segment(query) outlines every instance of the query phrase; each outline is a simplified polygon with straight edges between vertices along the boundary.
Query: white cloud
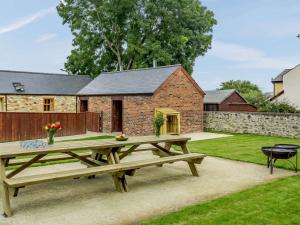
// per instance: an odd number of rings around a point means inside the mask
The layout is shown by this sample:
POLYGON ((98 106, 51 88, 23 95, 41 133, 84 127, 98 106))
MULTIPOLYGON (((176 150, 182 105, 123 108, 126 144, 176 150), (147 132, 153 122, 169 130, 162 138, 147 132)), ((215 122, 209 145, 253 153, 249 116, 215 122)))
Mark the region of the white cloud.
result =
POLYGON ((55 12, 55 8, 51 7, 37 12, 31 15, 26 17, 20 18, 8 25, 3 27, 0 27, 0 34, 3 34, 17 30, 40 19, 41 18, 51 13, 55 12))
POLYGON ((54 33, 47 33, 45 34, 44 34, 37 39, 36 42, 39 43, 45 42, 55 38, 57 35, 54 33))
POLYGON ((236 67, 248 68, 263 69, 282 69, 291 67, 300 62, 300 58, 282 57, 278 58, 272 57, 267 56, 264 52, 260 50, 255 48, 251 48, 244 46, 236 44, 217 41, 214 41, 212 45, 212 50, 208 54, 208 55, 220 58, 228 61, 237 62, 236 67))
POLYGON ((65 0, 60 0, 60 4, 61 2, 63 5, 67 5, 66 4, 65 0))

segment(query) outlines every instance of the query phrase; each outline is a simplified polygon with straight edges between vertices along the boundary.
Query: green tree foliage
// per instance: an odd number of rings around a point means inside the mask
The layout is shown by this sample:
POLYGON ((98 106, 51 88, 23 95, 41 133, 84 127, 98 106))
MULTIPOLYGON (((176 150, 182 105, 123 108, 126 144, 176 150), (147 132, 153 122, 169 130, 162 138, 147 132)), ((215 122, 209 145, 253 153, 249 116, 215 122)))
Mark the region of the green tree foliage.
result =
POLYGON ((212 38, 212 28, 216 23, 213 12, 202 6, 199 0, 88 0, 65 0, 57 6, 58 13, 63 18, 63 24, 68 24, 74 37, 73 42, 73 48, 65 64, 66 70, 73 74, 88 74, 95 77, 102 71, 114 71, 122 68, 127 69, 146 67, 152 66, 153 60, 157 60, 158 65, 163 65, 181 63, 190 73, 197 57, 205 54, 210 47, 212 38))
POLYGON ((229 80, 231 81, 223 82, 222 82, 219 89, 221 90, 232 89, 236 89, 249 103, 253 104, 256 100, 257 96, 262 96, 263 93, 262 92, 257 85, 254 84, 249 81, 245 80, 229 80))
POLYGON ((254 84, 249 81, 243 80, 231 80, 226 82, 222 82, 219 89, 221 90, 232 89, 236 89, 249 103, 254 105, 257 107, 258 111, 265 112, 291 113, 295 113, 298 111, 297 110, 294 106, 289 103, 285 101, 273 101, 271 102, 268 96, 264 94, 263 93, 258 86, 254 84))

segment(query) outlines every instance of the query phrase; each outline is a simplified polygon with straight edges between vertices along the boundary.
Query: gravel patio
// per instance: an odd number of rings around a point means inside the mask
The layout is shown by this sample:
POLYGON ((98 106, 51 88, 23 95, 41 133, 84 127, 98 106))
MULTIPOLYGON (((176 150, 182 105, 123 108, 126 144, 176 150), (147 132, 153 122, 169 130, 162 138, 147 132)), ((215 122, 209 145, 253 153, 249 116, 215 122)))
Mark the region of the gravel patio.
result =
MULTIPOLYGON (((21 224, 26 225, 52 225, 56 224, 63 225, 128 224, 137 224, 142 221, 195 203, 202 202, 266 182, 282 177, 294 175, 291 171, 277 169, 275 174, 270 175, 268 169, 263 166, 211 157, 206 157, 201 165, 197 165, 201 177, 186 176, 191 173, 186 163, 179 162, 161 167, 151 167, 139 170, 134 177, 129 177, 128 181, 130 189, 129 193, 119 193, 114 190, 112 179, 109 175, 98 176, 92 180, 85 178, 73 180, 66 180, 32 186, 20 190, 19 196, 11 199, 15 214, 9 218, 0 217, 0 224, 11 225, 21 224)), ((56 171, 83 167, 78 163, 70 163, 68 164, 60 164, 29 169, 24 175, 35 174, 44 171, 56 171)), ((147 153, 140 152, 133 155, 132 160, 154 157, 147 153)))

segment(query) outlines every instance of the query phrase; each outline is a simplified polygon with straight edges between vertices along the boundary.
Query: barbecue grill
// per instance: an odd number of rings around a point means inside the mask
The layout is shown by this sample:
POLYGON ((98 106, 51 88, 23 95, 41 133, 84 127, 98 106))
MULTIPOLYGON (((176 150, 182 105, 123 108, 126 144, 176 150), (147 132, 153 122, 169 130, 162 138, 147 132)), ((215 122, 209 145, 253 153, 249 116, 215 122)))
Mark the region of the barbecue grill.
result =
POLYGON ((269 147, 262 147, 261 149, 263 153, 267 156, 267 167, 270 168, 270 172, 272 175, 274 165, 278 159, 284 159, 288 161, 293 167, 295 171, 296 172, 297 172, 298 162, 298 151, 297 151, 300 147, 300 146, 296 145, 288 144, 279 144, 269 147), (296 160, 294 164, 290 159, 291 158, 292 158, 295 156, 296 156, 295 160, 296 160))

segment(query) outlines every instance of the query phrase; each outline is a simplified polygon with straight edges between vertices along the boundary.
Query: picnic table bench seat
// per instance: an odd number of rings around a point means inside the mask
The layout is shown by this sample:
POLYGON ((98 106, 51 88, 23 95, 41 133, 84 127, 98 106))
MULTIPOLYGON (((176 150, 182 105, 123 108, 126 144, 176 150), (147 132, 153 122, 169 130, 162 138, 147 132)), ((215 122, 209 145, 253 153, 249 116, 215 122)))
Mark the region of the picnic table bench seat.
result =
POLYGON ((44 174, 26 176, 10 178, 3 181, 10 187, 16 188, 41 183, 58 180, 72 178, 102 174, 107 173, 122 172, 139 169, 145 167, 156 165, 161 165, 167 163, 171 163, 179 161, 187 161, 195 163, 200 163, 204 157, 204 155, 196 153, 191 153, 187 154, 173 156, 153 159, 141 160, 132 162, 122 163, 111 165, 107 165, 103 166, 78 169, 67 171, 55 172, 44 174))

